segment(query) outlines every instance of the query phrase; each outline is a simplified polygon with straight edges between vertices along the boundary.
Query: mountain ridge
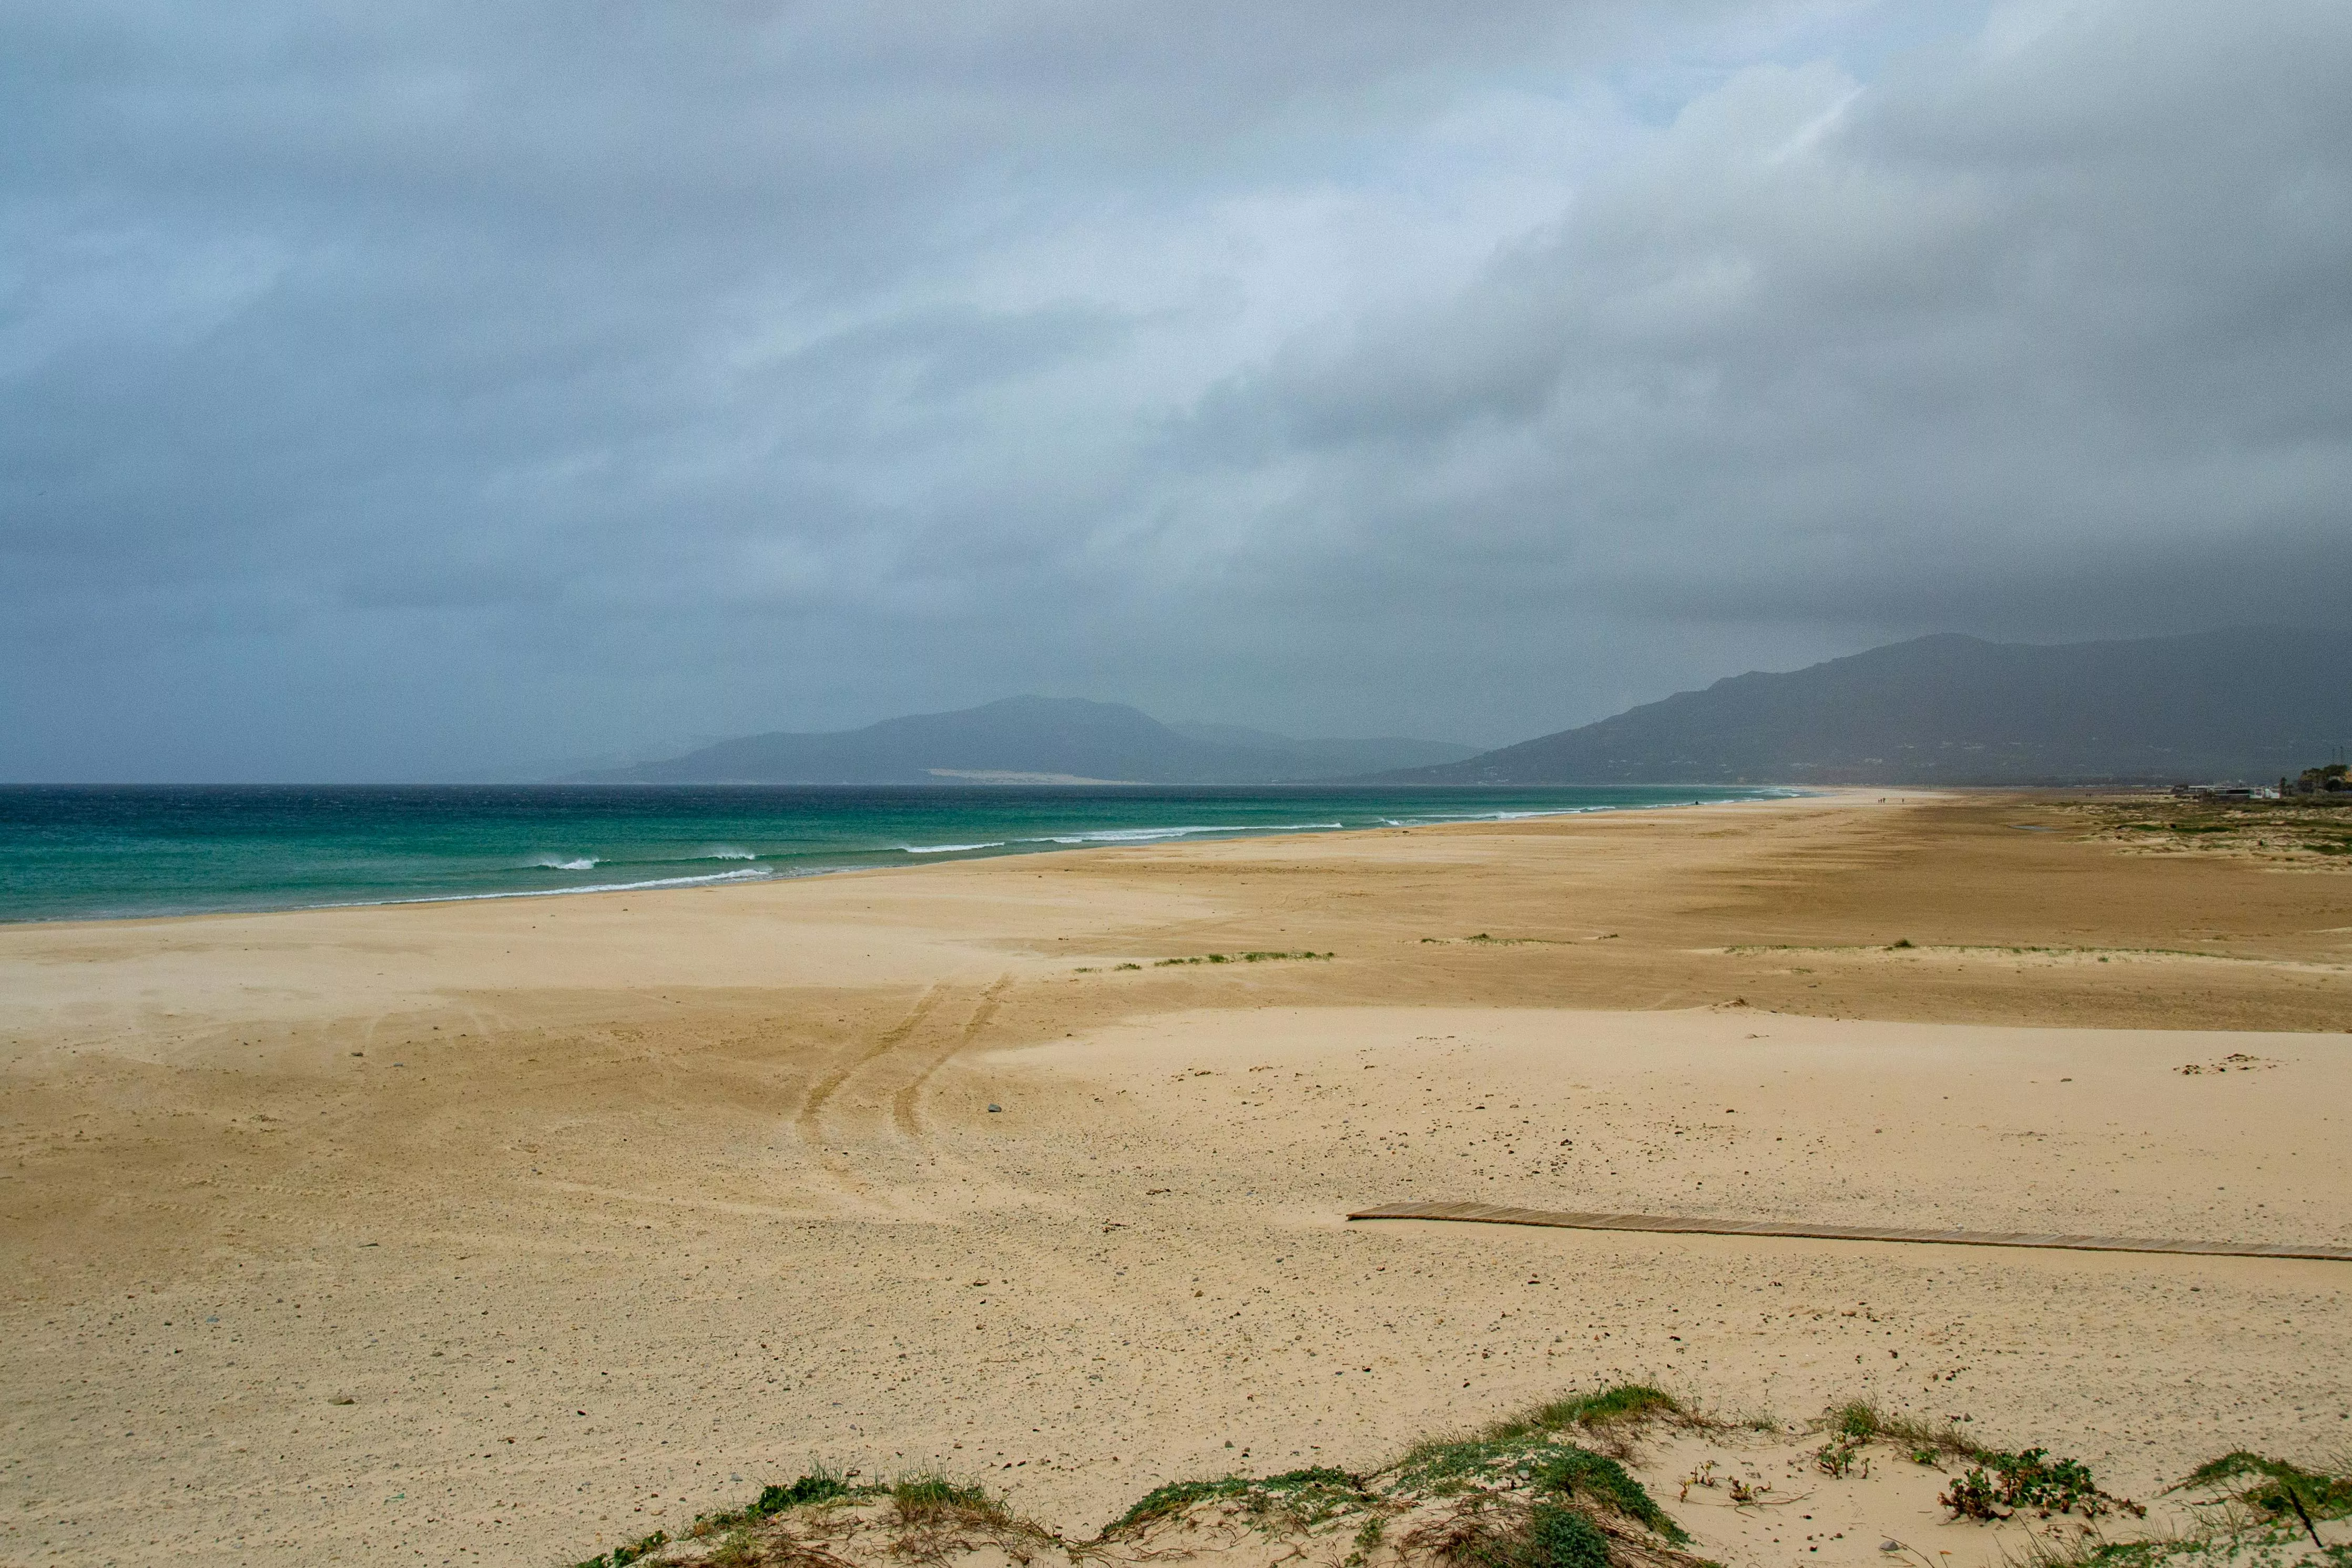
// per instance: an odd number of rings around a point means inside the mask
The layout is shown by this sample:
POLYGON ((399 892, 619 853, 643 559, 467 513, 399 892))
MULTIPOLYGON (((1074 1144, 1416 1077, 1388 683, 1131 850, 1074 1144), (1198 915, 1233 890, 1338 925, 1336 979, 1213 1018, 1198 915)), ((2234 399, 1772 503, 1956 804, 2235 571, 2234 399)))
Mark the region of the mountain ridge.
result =
POLYGON ((1959 634, 1936 634, 1786 672, 1746 672, 1590 723, 1446 764, 1379 773, 1365 782, 1441 784, 1997 784, 2173 783, 2238 777, 2259 781, 2296 771, 2352 738, 2352 636, 2298 628, 2240 628, 2163 637, 2046 645, 1994 642, 1959 634))
POLYGON ((720 742, 670 759, 573 773, 562 783, 631 783, 872 784, 1024 783, 1240 784, 1319 782, 1451 756, 1474 756, 1475 748, 1401 739, 1302 741, 1232 725, 1166 725, 1129 705, 1023 695, 953 711, 901 716, 847 731, 772 731, 720 742))

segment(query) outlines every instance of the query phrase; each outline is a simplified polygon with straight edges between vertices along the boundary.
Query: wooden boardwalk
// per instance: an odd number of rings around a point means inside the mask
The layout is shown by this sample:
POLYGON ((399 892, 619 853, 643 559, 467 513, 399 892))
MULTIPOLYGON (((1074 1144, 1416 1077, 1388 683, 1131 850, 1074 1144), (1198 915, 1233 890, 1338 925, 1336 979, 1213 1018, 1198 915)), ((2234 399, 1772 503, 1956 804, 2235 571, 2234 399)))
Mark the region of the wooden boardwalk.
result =
POLYGON ((1949 1229, 1904 1229, 1823 1224, 1754 1221, 1627 1214, 1561 1212, 1475 1204, 1401 1203, 1350 1213, 1348 1220, 1405 1219, 1486 1223, 1580 1229, 1655 1233, 1771 1237, 1940 1245, 2352 1261, 2352 1248, 2300 1245, 2148 1239, 2101 1236, 1991 1232, 1949 1229))

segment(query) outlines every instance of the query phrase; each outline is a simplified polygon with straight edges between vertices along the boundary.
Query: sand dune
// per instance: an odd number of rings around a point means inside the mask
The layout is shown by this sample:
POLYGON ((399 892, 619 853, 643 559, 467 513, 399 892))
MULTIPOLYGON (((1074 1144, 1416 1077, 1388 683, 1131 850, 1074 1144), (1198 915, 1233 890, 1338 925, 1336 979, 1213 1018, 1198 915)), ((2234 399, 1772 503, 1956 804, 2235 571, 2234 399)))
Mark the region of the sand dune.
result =
MULTIPOLYGON (((2076 1454, 2137 1492, 2237 1446, 2314 1458, 2352 1440, 2352 1326, 2340 1263, 1979 1251, 1794 1240, 1344 1223, 1348 1209, 1398 1198, 2351 1245, 2352 876, 2118 852, 2054 799, 1844 796, 1699 810, 1055 855, 761 885, 541 900, 0 930, 0 1240, 9 1267, 5 1560, 559 1563, 688 1519, 821 1459, 874 1473, 929 1463, 978 1478, 1069 1530, 1092 1530, 1159 1481, 1226 1470, 1379 1463, 1412 1438, 1571 1388, 1646 1378, 1721 1408, 1803 1416, 1857 1394, 2076 1454), (1164 965, 1161 960, 1252 951, 1332 952, 1330 959, 1164 965)), ((1923 1521, 1941 1551, 1983 1555, 1978 1528, 1923 1521)), ((1807 1560, 1877 1559, 1858 1536, 1807 1560)))

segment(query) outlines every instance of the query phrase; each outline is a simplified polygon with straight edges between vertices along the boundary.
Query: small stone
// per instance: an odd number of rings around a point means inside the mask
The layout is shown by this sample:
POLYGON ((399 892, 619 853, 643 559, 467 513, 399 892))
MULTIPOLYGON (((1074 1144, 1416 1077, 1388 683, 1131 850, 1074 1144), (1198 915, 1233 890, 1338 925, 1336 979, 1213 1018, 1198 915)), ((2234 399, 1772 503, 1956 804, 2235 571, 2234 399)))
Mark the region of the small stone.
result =
POLYGON ((328 1403, 332 1405, 340 1405, 346 1406, 355 1405, 355 1397, 346 1394, 339 1394, 329 1398, 328 1403))
POLYGON ((991 1103, 986 1107, 988 1113, 1000 1113, 1002 1110, 1002 1106, 994 1103, 991 1103))

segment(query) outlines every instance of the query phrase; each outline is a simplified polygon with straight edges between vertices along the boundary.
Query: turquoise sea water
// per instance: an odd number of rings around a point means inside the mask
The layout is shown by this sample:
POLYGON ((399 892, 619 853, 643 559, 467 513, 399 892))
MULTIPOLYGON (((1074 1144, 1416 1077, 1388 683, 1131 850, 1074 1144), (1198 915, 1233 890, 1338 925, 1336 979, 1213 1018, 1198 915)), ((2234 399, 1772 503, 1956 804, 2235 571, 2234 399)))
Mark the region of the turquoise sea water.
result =
POLYGON ((1493 789, 1136 787, 896 788, 847 786, 699 787, 16 787, 0 788, 0 921, 97 919, 689 886, 1101 845, 1139 844, 1717 802, 1784 792, 1685 787, 1493 789))

